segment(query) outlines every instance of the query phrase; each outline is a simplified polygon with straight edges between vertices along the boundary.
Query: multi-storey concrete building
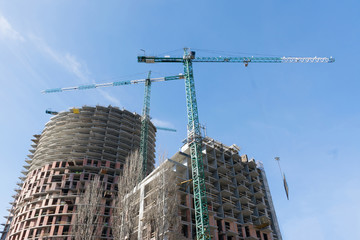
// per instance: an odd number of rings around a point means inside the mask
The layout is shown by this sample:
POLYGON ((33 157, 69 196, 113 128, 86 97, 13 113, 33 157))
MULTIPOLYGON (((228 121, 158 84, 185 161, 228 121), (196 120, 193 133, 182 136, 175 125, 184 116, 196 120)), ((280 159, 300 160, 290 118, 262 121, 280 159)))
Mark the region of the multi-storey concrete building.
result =
MULTIPOLYGON (((62 112, 55 116, 48 122, 42 134, 34 136, 31 153, 26 161, 25 169, 14 198, 14 202, 1 239, 13 240, 32 239, 71 239, 71 227, 74 220, 74 212, 76 208, 76 204, 79 200, 79 193, 83 192, 85 187, 95 176, 99 176, 105 187, 104 200, 105 206, 102 210, 100 224, 104 224, 103 232, 95 239, 112 239, 110 227, 106 227, 110 218, 112 201, 117 188, 118 177, 126 158, 130 152, 138 149, 140 144, 141 116, 130 112, 113 107, 84 107, 66 112, 62 112)), ((150 123, 148 146, 148 171, 150 172, 154 169, 155 143, 155 127, 150 123)))
MULTIPOLYGON (((210 138, 204 138, 202 151, 205 171, 205 178, 208 202, 210 226, 212 239, 217 240, 280 240, 282 239, 265 173, 262 164, 253 160, 248 160, 246 155, 239 156, 239 148, 235 145, 228 147, 210 138)), ((193 203, 192 185, 189 181, 191 178, 191 168, 189 147, 186 143, 171 159, 169 159, 142 181, 139 187, 141 198, 139 202, 140 206, 140 211, 138 233, 141 239, 151 239, 151 235, 142 222, 143 216, 146 211, 150 211, 153 206, 147 207, 154 190, 150 187, 152 182, 158 176, 161 171, 161 167, 171 164, 171 169, 176 172, 178 183, 183 183, 179 190, 180 203, 178 212, 181 219, 181 231, 186 238, 195 239, 196 235, 195 230, 195 215, 193 203)))
MULTIPOLYGON (((95 239, 112 239, 110 224, 114 197, 118 187, 118 178, 126 158, 130 152, 139 148, 140 142, 140 116, 117 108, 96 106, 98 107, 84 107, 78 110, 59 113, 48 122, 42 134, 34 136, 31 153, 26 160, 27 164, 15 195, 13 204, 1 240, 40 239, 72 239, 72 226, 80 193, 95 176, 99 176, 105 187, 100 223, 104 226, 102 233, 95 239)), ((281 235, 264 170, 262 164, 239 154, 239 149, 236 145, 226 146, 206 136, 202 148, 209 213, 211 235, 213 240, 282 240, 281 235)), ((152 208, 150 199, 155 190, 153 182, 165 166, 170 164, 177 177, 176 184, 182 183, 178 191, 178 217, 180 221, 179 231, 188 239, 194 239, 196 235, 191 177, 191 168, 189 146, 186 144, 172 157, 154 171, 155 133, 157 129, 150 123, 148 148, 148 171, 152 171, 140 184, 137 188, 140 193, 139 206, 138 227, 136 228, 138 239, 151 239, 152 234, 144 220, 144 214, 152 208)))

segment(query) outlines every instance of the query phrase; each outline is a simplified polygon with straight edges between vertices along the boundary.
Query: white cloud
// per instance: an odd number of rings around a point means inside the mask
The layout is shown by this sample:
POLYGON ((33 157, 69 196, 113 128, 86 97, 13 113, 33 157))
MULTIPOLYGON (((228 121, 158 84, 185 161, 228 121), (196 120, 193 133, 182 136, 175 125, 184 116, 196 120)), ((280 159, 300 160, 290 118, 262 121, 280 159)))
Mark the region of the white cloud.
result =
MULTIPOLYGON (((91 74, 87 67, 86 63, 80 60, 73 54, 67 52, 63 53, 58 51, 51 47, 41 38, 33 34, 29 34, 28 38, 38 49, 55 62, 65 69, 70 73, 77 77, 83 84, 88 84, 94 82, 91 78, 91 74)), ((21 34, 14 30, 8 21, 4 17, 0 15, 0 38, 7 38, 20 41, 25 41, 25 38, 21 34)), ((120 101, 105 91, 99 89, 100 94, 106 99, 112 103, 117 106, 121 105, 120 101)))
MULTIPOLYGON (((67 70, 69 72, 76 76, 84 84, 95 83, 91 77, 91 73, 88 69, 84 61, 79 60, 76 56, 70 53, 61 53, 52 48, 42 39, 34 35, 30 35, 30 38, 38 48, 42 51, 57 63, 67 70)), ((119 100, 111 95, 107 92, 101 89, 97 89, 100 94, 107 100, 116 106, 122 106, 119 100)))
POLYGON ((84 82, 87 82, 90 74, 85 64, 81 64, 74 55, 67 53, 65 55, 65 61, 63 61, 65 67, 74 74, 80 79, 84 82))
MULTIPOLYGON (((68 53, 63 54, 57 51, 52 48, 46 43, 41 39, 33 35, 32 34, 31 38, 39 48, 49 56, 56 62, 66 69, 68 71, 73 74, 79 79, 80 79, 83 84, 87 84, 91 82, 94 83, 94 82, 91 78, 91 74, 84 62, 79 60, 75 55, 68 53)), ((117 106, 122 106, 119 100, 103 90, 99 89, 98 90, 103 97, 112 103, 117 106)))
POLYGON ((15 30, 13 28, 9 22, 4 17, 0 15, 0 37, 4 38, 13 39, 11 40, 25 41, 24 37, 15 30))
POLYGON ((40 38, 34 35, 30 35, 30 39, 32 39, 34 43, 38 48, 63 67, 68 71, 73 74, 84 83, 89 83, 90 81, 90 73, 88 69, 87 68, 86 64, 80 62, 75 55, 68 53, 61 53, 57 51, 52 48, 44 41, 40 38))
POLYGON ((151 119, 152 122, 155 126, 169 128, 174 128, 173 124, 169 122, 153 118, 154 119, 151 119))

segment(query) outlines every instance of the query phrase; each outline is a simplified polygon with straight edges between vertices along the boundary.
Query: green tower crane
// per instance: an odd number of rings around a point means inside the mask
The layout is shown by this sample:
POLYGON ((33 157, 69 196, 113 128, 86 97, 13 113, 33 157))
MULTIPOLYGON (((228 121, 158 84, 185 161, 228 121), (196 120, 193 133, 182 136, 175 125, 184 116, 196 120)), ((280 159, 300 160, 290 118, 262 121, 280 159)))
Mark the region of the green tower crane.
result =
MULTIPOLYGON (((145 83, 144 103, 143 106, 141 120, 141 125, 140 148, 140 152, 142 164, 142 174, 140 177, 141 181, 147 174, 147 150, 148 132, 150 117, 150 106, 151 86, 152 82, 158 82, 175 80, 184 79, 184 75, 178 74, 180 75, 171 76, 156 78, 150 78, 151 71, 148 72, 148 78, 144 79, 124 81, 113 82, 109 83, 93 84, 76 86, 74 87, 60 88, 48 89, 41 92, 44 93, 53 93, 69 91, 74 90, 85 90, 98 88, 103 87, 111 87, 141 83, 145 83)), ((156 129, 175 132, 176 130, 168 128, 158 127, 156 129)), ((58 112, 46 110, 46 113, 49 114, 56 115, 58 112)))
POLYGON ((187 114, 188 119, 187 126, 187 142, 190 148, 190 153, 192 170, 195 214, 197 240, 211 239, 209 224, 209 216, 208 212, 206 192, 204 176, 204 169, 202 157, 202 143, 195 90, 192 62, 221 62, 244 63, 246 67, 250 63, 331 63, 335 61, 333 57, 328 58, 310 57, 195 57, 195 52, 190 50, 189 48, 184 48, 184 55, 181 57, 173 57, 167 56, 163 57, 151 56, 138 56, 138 62, 149 63, 182 63, 184 67, 185 83, 186 96, 187 114))
MULTIPOLYGON (((145 78, 144 99, 141 121, 141 132, 140 147, 140 151, 142 162, 142 173, 141 180, 145 178, 148 174, 147 169, 147 151, 148 130, 150 119, 150 103, 151 89, 151 85, 153 81, 150 79, 151 71, 149 71, 147 80, 145 78)), ((184 75, 179 75, 177 76, 166 77, 165 76, 164 81, 183 79, 184 79, 184 75)), ((168 128, 161 127, 157 127, 157 129, 161 130, 170 131, 176 131, 176 130, 168 128)))
POLYGON ((147 173, 147 150, 148 134, 148 130, 150 118, 149 114, 150 112, 150 105, 151 87, 151 83, 150 79, 151 71, 149 71, 148 77, 145 81, 145 85, 144 100, 142 112, 141 123, 141 132, 140 145, 140 149, 142 164, 142 175, 140 180, 144 179, 146 177, 147 173))

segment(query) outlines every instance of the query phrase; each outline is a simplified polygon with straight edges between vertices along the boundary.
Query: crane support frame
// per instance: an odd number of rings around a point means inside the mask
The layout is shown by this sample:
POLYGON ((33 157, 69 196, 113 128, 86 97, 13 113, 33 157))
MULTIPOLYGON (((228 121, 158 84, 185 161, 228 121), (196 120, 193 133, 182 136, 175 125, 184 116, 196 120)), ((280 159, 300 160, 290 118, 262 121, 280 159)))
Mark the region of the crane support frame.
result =
POLYGON ((141 121, 141 131, 140 146, 140 150, 142 165, 142 175, 140 180, 144 179, 146 177, 147 173, 147 157, 148 143, 147 145, 148 139, 148 132, 150 117, 149 118, 150 108, 151 84, 150 78, 151 72, 152 71, 149 71, 148 77, 145 82, 144 99, 141 121))
POLYGON ((193 75, 192 60, 192 55, 185 48, 183 62, 184 60, 185 86, 188 122, 187 127, 187 141, 189 145, 191 161, 193 181, 193 188, 194 202, 196 226, 196 231, 197 239, 210 239, 209 218, 205 183, 204 168, 202 154, 202 141, 199 120, 195 88, 195 83, 193 75))

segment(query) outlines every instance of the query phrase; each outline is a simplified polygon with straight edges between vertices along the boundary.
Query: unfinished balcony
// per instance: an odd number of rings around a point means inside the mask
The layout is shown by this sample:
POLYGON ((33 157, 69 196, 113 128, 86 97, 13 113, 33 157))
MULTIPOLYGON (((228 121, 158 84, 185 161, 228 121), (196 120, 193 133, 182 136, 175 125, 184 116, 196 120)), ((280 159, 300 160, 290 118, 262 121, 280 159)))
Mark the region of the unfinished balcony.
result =
POLYGON ((223 197, 222 200, 223 207, 224 211, 233 209, 234 207, 235 209, 235 204, 234 202, 230 200, 230 198, 223 197))
POLYGON ((219 176, 219 182, 222 184, 228 184, 226 185, 230 184, 234 184, 233 183, 231 179, 231 175, 230 177, 229 174, 224 174, 219 172, 218 174, 219 176))
POLYGON ((229 173, 229 169, 227 168, 225 164, 219 164, 221 165, 217 164, 219 165, 217 169, 219 173, 221 173, 225 175, 229 173))
POLYGON ((252 178, 251 183, 254 187, 260 187, 261 185, 261 183, 258 178, 252 178))
POLYGON ((245 193, 240 193, 239 196, 240 194, 240 199, 239 197, 240 203, 245 204, 249 203, 251 201, 247 194, 245 193))
POLYGON ((250 189, 246 186, 244 180, 242 183, 241 181, 237 187, 240 193, 241 192, 248 192, 249 190, 250 189))
POLYGON ((238 181, 236 182, 240 182, 243 181, 247 178, 245 177, 243 172, 239 170, 240 171, 236 171, 235 175, 235 179, 238 181))
POLYGON ((222 196, 224 197, 228 197, 233 196, 234 192, 233 192, 227 187, 221 188, 221 192, 220 190, 222 196))
POLYGON ((260 189, 262 188, 258 188, 254 187, 254 191, 253 196, 254 194, 255 198, 260 199, 264 197, 265 196, 262 190, 260 189))
POLYGON ((262 210, 266 209, 267 206, 265 204, 262 200, 256 200, 256 205, 255 206, 259 209, 257 210, 262 210))
POLYGON ((264 232, 270 232, 272 231, 268 228, 267 227, 271 225, 271 220, 268 216, 264 215, 260 215, 262 216, 257 217, 255 221, 253 221, 255 226, 257 229, 261 229, 264 232))
POLYGON ((258 171, 256 170, 258 169, 254 169, 250 171, 249 174, 251 177, 258 177, 259 175, 258 171))
POLYGON ((241 207, 241 212, 244 217, 249 217, 253 212, 248 205, 242 204, 241 207))

